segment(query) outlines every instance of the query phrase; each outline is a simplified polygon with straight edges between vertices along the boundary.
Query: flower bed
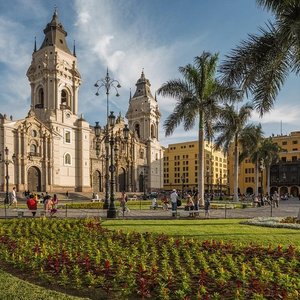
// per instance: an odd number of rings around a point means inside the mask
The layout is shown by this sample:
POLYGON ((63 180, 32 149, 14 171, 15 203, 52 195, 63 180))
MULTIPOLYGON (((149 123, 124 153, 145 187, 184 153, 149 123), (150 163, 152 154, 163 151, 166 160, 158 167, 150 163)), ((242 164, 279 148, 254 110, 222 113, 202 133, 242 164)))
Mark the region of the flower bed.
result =
POLYGON ((285 248, 279 246, 275 248, 252 245, 244 246, 228 243, 169 237, 165 235, 143 234, 133 232, 111 231, 103 228, 97 219, 76 220, 44 219, 15 219, 2 222, 0 229, 0 256, 1 260, 14 267, 31 273, 40 279, 51 284, 58 284, 70 289, 102 291, 110 299, 142 299, 146 298, 155 299, 298 299, 300 294, 300 251, 292 246, 285 248))
POLYGON ((268 217, 270 218, 264 217, 257 217, 259 218, 254 218, 246 221, 242 221, 241 224, 253 225, 260 226, 276 228, 283 228, 296 229, 300 230, 300 224, 295 222, 297 218, 292 218, 272 217, 268 217))

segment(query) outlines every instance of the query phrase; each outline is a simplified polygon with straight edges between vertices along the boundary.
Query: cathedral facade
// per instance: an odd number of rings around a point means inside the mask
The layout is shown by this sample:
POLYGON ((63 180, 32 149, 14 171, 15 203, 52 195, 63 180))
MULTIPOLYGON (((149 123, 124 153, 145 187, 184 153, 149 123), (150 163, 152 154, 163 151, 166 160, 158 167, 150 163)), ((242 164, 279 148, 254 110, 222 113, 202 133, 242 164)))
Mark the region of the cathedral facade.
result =
MULTIPOLYGON (((107 125, 100 129, 100 136, 96 137, 94 125, 90 125, 78 112, 78 93, 81 82, 81 76, 77 68, 77 60, 75 48, 70 52, 66 39, 67 33, 58 18, 56 11, 44 30, 45 38, 39 49, 35 45, 31 63, 27 71, 27 75, 31 88, 31 105, 27 116, 20 120, 14 120, 6 114, 0 114, 0 152, 4 158, 6 146, 15 159, 8 164, 9 187, 16 186, 18 191, 29 190, 39 192, 43 191, 54 192, 74 191, 81 192, 104 192, 106 181, 110 181, 107 160, 109 151, 104 147, 109 147, 104 138, 107 133, 107 125)), ((132 98, 130 95, 128 110, 126 114, 128 125, 121 114, 117 117, 115 126, 109 129, 114 134, 114 158, 116 191, 146 192, 161 189, 163 185, 163 149, 159 143, 158 134, 160 115, 157 99, 151 94, 149 81, 143 71, 136 84, 136 90, 132 98), (129 129, 129 137, 125 140, 122 133, 126 124, 129 129)), ((6 178, 5 164, 1 163, 0 174, 0 189, 5 192, 6 178)))

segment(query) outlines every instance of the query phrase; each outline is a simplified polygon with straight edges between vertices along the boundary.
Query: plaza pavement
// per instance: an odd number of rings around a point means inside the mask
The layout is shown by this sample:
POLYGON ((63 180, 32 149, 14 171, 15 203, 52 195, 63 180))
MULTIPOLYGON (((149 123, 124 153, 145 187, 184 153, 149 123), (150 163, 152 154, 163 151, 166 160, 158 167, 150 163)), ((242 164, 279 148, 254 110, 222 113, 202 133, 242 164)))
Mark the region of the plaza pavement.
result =
MULTIPOLYGON (((232 209, 232 204, 227 204, 226 209, 222 208, 216 209, 210 209, 210 218, 216 218, 220 219, 231 218, 243 218, 266 217, 271 217, 271 206, 256 207, 252 207, 241 209, 232 209)), ((175 218, 184 219, 193 219, 189 215, 190 211, 184 211, 183 207, 178 209, 178 216, 174 218, 170 209, 168 210, 162 210, 161 208, 154 210, 150 209, 138 210, 130 210, 130 212, 125 212, 124 217, 119 210, 118 202, 117 200, 118 218, 122 219, 177 219, 175 218)), ((59 218, 75 218, 96 217, 100 217, 106 220, 106 210, 100 209, 73 209, 59 208, 55 216, 59 218)), ((272 207, 272 216, 275 217, 297 216, 300 208, 300 202, 298 198, 291 198, 285 201, 280 201, 278 208, 272 207)), ((19 213, 23 213, 23 217, 31 217, 32 215, 28 209, 20 209, 6 208, 6 218, 17 218, 19 213)), ((0 211, 0 218, 5 218, 5 210, 2 204, 1 206, 0 211)), ((195 218, 200 219, 204 219, 204 210, 201 208, 199 215, 195 218)), ((43 212, 42 207, 38 209, 36 216, 40 217, 43 212)))

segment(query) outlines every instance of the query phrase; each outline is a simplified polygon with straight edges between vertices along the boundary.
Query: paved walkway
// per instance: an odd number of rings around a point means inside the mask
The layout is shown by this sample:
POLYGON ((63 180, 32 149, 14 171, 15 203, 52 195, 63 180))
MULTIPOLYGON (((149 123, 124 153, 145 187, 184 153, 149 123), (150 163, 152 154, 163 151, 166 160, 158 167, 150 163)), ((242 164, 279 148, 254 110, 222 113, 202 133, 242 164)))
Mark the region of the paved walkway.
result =
MULTIPOLYGON (((243 218, 264 217, 268 217, 272 216, 276 217, 297 216, 300 208, 300 201, 296 198, 292 198, 286 201, 281 201, 278 208, 272 208, 272 212, 270 206, 240 209, 232 209, 228 204, 226 209, 210 209, 210 218, 243 218)), ((147 209, 149 210, 131 210, 123 215, 125 219, 173 219, 171 210, 165 210, 159 209, 153 210, 147 209)), ((97 217, 106 218, 106 210, 88 209, 68 209, 60 208, 56 214, 56 217, 65 218, 65 217, 72 218, 97 217)), ((6 211, 6 218, 15 218, 23 214, 23 217, 28 217, 32 216, 31 212, 27 209, 19 209, 19 210, 8 208, 6 211)), ((189 218, 189 211, 184 211, 183 208, 178 208, 178 218, 189 218)), ((0 207, 0 218, 5 218, 5 210, 3 206, 0 207)), ((204 219, 204 210, 202 209, 196 218, 204 219)), ((38 218, 43 213, 43 209, 38 209, 37 214, 38 218)), ((118 218, 122 220, 123 216, 122 213, 118 213, 118 218)))

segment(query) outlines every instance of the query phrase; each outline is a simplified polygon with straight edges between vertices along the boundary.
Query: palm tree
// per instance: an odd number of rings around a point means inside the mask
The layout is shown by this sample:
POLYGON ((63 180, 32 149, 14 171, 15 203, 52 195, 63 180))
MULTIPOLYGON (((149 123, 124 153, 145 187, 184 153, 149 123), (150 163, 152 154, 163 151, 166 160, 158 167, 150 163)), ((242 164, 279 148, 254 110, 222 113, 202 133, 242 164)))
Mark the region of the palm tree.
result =
POLYGON ((266 170, 267 184, 267 192, 270 196, 270 169, 272 164, 276 163, 279 159, 279 152, 281 151, 281 147, 272 141, 271 137, 263 140, 258 150, 258 155, 262 162, 266 170))
POLYGON ((255 164, 255 193, 257 196, 258 192, 258 185, 259 171, 260 153, 260 149, 264 136, 263 138, 263 133, 262 129, 261 124, 257 124, 259 125, 248 125, 244 130, 239 142, 240 142, 241 145, 243 150, 244 151, 240 154, 239 159, 240 164, 244 159, 249 157, 253 164, 255 164))
POLYGON ((239 156, 239 152, 243 150, 239 141, 246 140, 246 135, 250 138, 249 133, 250 135, 251 131, 248 127, 253 125, 246 125, 251 115, 252 109, 253 111, 253 106, 249 104, 245 104, 238 110, 235 109, 233 105, 225 104, 224 108, 221 112, 217 121, 214 126, 214 130, 218 135, 215 141, 215 145, 216 149, 223 148, 224 152, 228 153, 232 142, 234 146, 234 201, 238 201, 238 178, 239 156))
POLYGON ((274 21, 267 24, 265 28, 260 28, 260 33, 256 35, 252 34, 230 53, 222 64, 220 69, 224 76, 224 80, 229 84, 237 84, 244 92, 253 94, 253 104, 261 116, 272 109, 277 95, 285 81, 289 73, 294 72, 297 76, 300 71, 300 1, 296 0, 281 1, 279 0, 257 0, 257 3, 274 14, 274 21))
POLYGON ((177 100, 175 107, 173 111, 164 122, 164 127, 166 136, 171 135, 178 126, 183 123, 184 130, 188 131, 193 128, 198 118, 198 140, 199 144, 198 157, 198 191, 203 205, 204 203, 204 147, 205 128, 209 138, 212 136, 211 129, 211 121, 217 114, 219 110, 219 103, 230 100, 232 101, 240 99, 241 93, 233 87, 222 84, 216 79, 216 71, 218 54, 213 55, 207 52, 203 52, 201 56, 197 56, 194 60, 194 65, 189 64, 184 67, 180 67, 179 71, 182 75, 184 79, 179 79, 171 80, 165 83, 159 88, 158 93, 164 96, 172 97, 177 100))

